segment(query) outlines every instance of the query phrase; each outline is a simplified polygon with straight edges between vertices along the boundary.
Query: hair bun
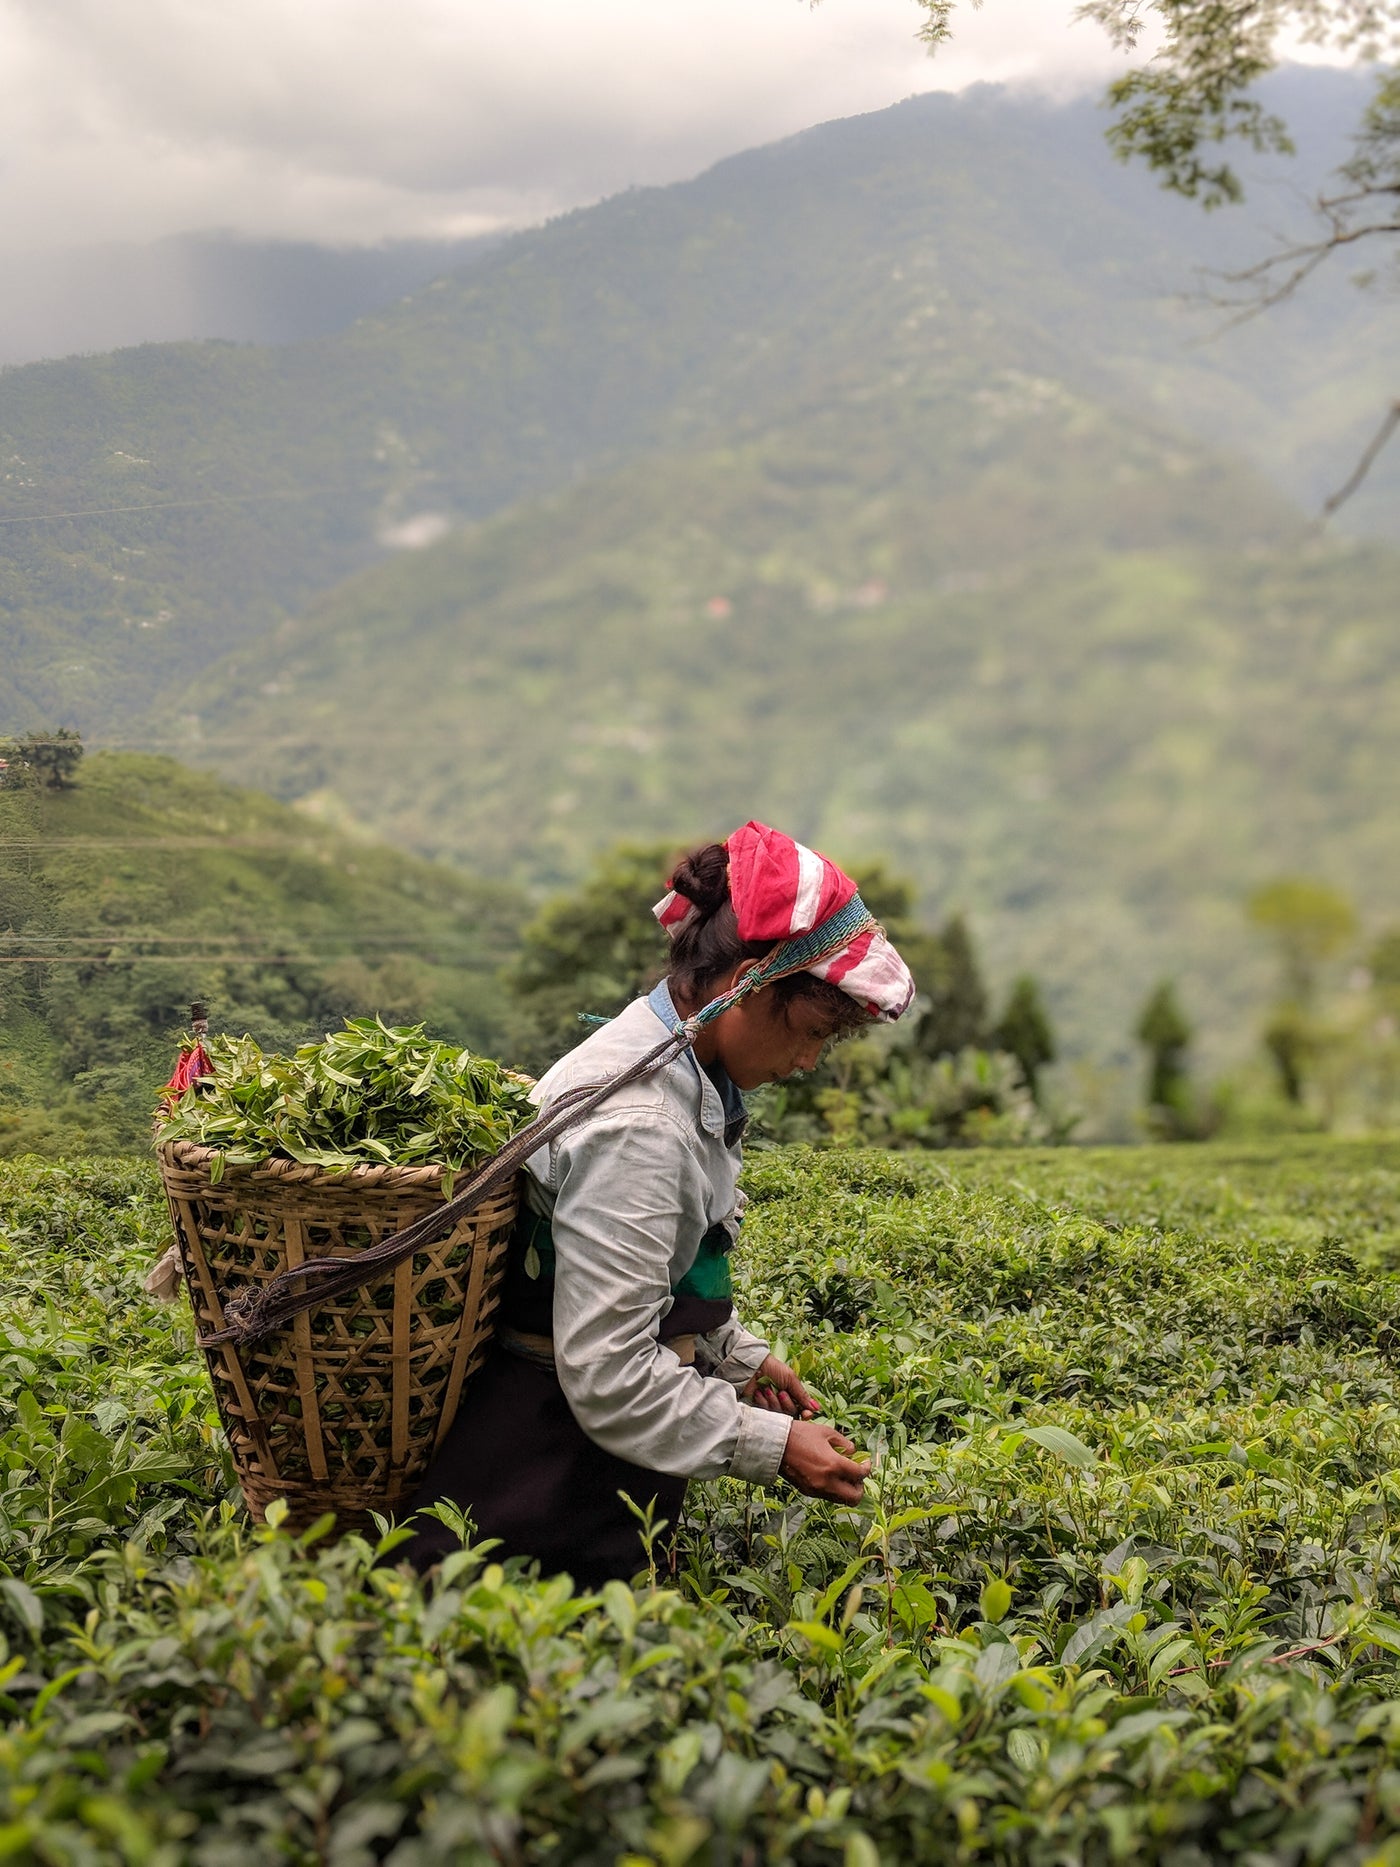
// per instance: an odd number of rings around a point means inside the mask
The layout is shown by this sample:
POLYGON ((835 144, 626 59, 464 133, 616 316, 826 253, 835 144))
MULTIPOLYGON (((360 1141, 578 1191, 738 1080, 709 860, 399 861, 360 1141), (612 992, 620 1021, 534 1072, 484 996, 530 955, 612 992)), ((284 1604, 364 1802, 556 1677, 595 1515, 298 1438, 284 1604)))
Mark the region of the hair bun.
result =
POLYGON ((703 916, 710 916, 729 902, 728 867, 728 853, 724 844, 714 843, 693 851, 679 860, 673 873, 671 885, 675 891, 693 903, 703 916))

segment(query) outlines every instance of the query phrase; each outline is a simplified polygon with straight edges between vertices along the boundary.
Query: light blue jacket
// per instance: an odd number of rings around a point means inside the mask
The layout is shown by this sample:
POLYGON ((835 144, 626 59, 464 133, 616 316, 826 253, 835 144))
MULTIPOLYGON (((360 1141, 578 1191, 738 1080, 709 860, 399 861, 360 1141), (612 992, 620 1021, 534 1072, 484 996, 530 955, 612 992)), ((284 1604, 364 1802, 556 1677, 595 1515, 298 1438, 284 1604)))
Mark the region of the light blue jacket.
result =
MULTIPOLYGON (((555 1254, 553 1321, 555 1366, 565 1395, 584 1432, 607 1451, 649 1470, 703 1479, 726 1475, 765 1483, 776 1479, 787 1442, 789 1418, 744 1404, 738 1395, 768 1354, 768 1346, 734 1320, 696 1342, 696 1366, 686 1366, 657 1337, 675 1285, 692 1266, 702 1236, 715 1224, 738 1225, 743 1197, 738 1188, 742 1149, 724 1144, 725 1112, 718 1090, 689 1053, 610 1097, 590 1118, 529 1158, 526 1196, 534 1209, 550 1218, 555 1254)), ((565 1090, 599 1080, 652 1050, 677 1020, 665 989, 636 1002, 548 1070, 533 1093, 543 1111, 565 1090)))

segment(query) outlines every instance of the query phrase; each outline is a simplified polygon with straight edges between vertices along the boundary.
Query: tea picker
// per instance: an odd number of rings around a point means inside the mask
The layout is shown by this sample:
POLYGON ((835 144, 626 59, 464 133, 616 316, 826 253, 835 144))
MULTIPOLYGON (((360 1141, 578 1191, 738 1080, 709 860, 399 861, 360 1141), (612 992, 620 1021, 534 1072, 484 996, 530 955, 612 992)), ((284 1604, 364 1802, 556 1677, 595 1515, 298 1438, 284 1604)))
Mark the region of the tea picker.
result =
MULTIPOLYGON (((351 1515, 452 1504, 500 1547, 588 1585, 635 1573, 643 1556, 633 1504, 675 1524, 689 1478, 787 1479, 806 1493, 854 1503, 868 1468, 849 1459, 851 1443, 815 1417, 819 1408, 796 1374, 735 1318, 729 1260, 741 1224, 742 1092, 814 1066, 832 1036, 904 1013, 914 993, 908 969, 837 865, 767 826, 753 822, 682 859, 656 913, 671 942, 667 977, 551 1068, 531 1093, 539 1114, 446 1199, 425 1197, 410 1214, 387 1166, 326 1175, 289 1161, 238 1170, 216 1186, 184 1141, 160 1148, 180 1254, 245 1490, 256 1507, 281 1494, 302 1521, 325 1505, 351 1515), (441 1320, 431 1369, 418 1320, 429 1295, 441 1320)), ((436 1516, 421 1515, 406 1554, 423 1569, 456 1544, 436 1516)))

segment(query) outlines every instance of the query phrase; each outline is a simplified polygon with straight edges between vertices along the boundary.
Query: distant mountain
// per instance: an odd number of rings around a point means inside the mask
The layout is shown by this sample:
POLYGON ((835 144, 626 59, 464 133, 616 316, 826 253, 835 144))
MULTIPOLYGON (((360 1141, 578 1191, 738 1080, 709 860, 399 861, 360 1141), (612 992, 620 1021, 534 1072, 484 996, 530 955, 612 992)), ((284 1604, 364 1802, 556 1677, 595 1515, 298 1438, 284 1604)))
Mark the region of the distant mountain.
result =
MULTIPOLYGON (((832 388, 890 384, 906 369, 1026 373, 1246 455, 1308 505, 1343 474, 1400 371, 1400 334, 1341 276, 1216 345, 1192 345, 1210 325, 1174 299, 1201 266, 1252 256, 1281 205, 1265 195, 1247 213, 1206 217, 1110 160, 1094 107, 1057 108, 989 91, 920 98, 734 158, 685 186, 636 191, 508 241, 473 267, 336 336, 291 347, 157 346, 0 373, 0 619, 8 651, 0 671, 0 725, 59 716, 106 736, 168 733, 168 703, 215 657, 261 637, 331 584, 393 548, 648 455, 733 445, 821 404, 832 388)), ((1400 467, 1391 460, 1352 515, 1357 526, 1394 530, 1400 467)), ((1298 95, 1333 99, 1342 80, 1313 73, 1298 95)))
POLYGON ((282 1046, 317 1033, 346 1015, 379 1011, 397 1021, 427 1020, 435 1033, 494 1050, 504 1030, 495 972, 513 952, 527 904, 515 888, 479 881, 337 833, 272 800, 154 756, 104 753, 85 760, 73 789, 58 792, 0 789, 0 1153, 76 1135, 103 1145, 139 1145, 193 998, 207 999, 216 1027, 282 1046))
POLYGON ((216 339, 246 343, 281 344, 329 335, 446 275, 464 270, 500 242, 494 237, 453 241, 402 240, 364 248, 331 248, 307 242, 256 241, 231 235, 189 234, 143 244, 117 244, 8 254, 5 292, 0 302, 0 366, 106 351, 147 343, 216 339))
POLYGON ((1246 934, 1241 904, 1248 887, 1281 871, 1317 872, 1354 892, 1375 925, 1400 912, 1400 639, 1395 632, 1400 559, 1384 547, 1315 543, 1264 479, 1083 397, 1052 378, 932 359, 879 386, 855 372, 799 419, 729 448, 649 461, 533 503, 359 575, 253 647, 213 667, 177 712, 197 709, 219 761, 336 819, 484 871, 551 886, 572 877, 619 835, 686 840, 757 813, 851 859, 884 854, 919 883, 928 913, 966 906, 1001 978, 1025 966, 1042 975, 1071 1053, 1128 1060, 1135 1011, 1159 976, 1177 974, 1213 1065, 1248 1045, 1268 966, 1246 934))

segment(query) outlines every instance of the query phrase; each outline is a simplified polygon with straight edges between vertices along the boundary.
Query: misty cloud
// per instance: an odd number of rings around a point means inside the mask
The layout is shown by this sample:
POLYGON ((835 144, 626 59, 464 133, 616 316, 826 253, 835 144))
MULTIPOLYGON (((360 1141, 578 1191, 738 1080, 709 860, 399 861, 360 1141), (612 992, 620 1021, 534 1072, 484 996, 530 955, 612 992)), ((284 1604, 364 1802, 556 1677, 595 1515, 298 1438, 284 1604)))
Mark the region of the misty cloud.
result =
POLYGON ((539 219, 627 187, 685 177, 722 155, 832 117, 880 107, 914 91, 999 78, 1070 90, 1101 82, 1113 60, 1096 28, 1073 24, 1074 0, 990 0, 982 13, 967 11, 954 46, 931 61, 915 40, 920 13, 908 0, 608 0, 261 0, 0 0, 0 251, 151 240, 196 229, 225 229, 250 237, 353 245, 408 238, 455 238, 539 219))

